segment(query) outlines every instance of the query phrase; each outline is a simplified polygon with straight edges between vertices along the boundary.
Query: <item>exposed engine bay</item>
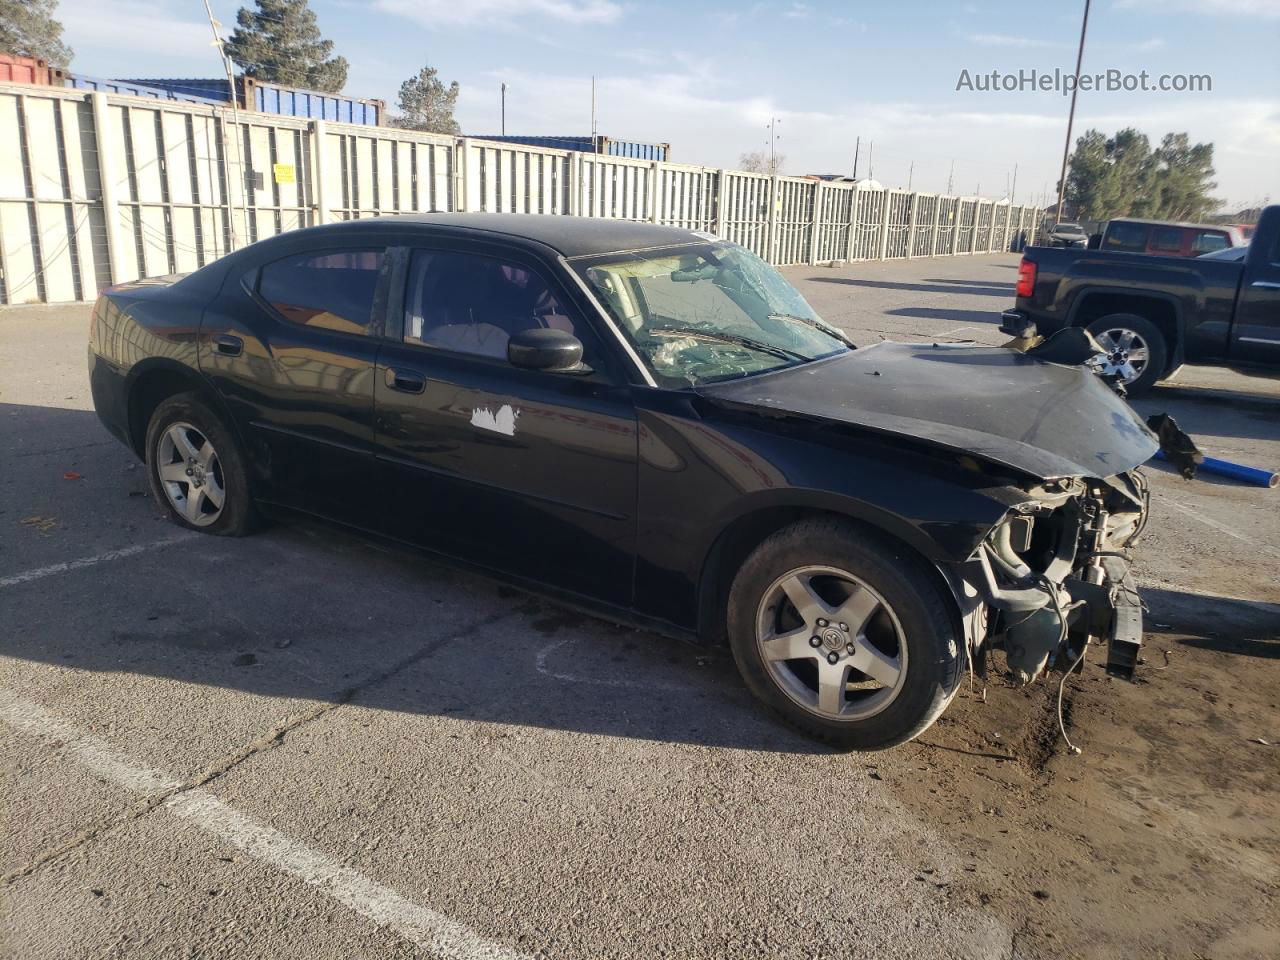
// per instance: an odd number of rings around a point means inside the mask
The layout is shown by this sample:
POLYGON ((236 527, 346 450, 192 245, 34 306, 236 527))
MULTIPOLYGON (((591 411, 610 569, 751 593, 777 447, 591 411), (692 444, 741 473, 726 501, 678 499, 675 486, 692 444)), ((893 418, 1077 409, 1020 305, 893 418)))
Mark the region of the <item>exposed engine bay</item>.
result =
POLYGON ((992 648, 1003 648, 1011 675, 1018 683, 1032 683, 1048 669, 1075 669, 1090 642, 1108 645, 1107 672, 1117 676, 1132 677, 1142 637, 1142 606, 1130 573, 1130 549, 1140 540, 1149 512, 1149 488, 1140 470, 1135 469, 1103 480, 1068 478, 1037 483, 1024 489, 1027 499, 1017 504, 986 538, 972 560, 961 566, 967 596, 966 629, 974 671, 985 675, 987 655, 992 648))

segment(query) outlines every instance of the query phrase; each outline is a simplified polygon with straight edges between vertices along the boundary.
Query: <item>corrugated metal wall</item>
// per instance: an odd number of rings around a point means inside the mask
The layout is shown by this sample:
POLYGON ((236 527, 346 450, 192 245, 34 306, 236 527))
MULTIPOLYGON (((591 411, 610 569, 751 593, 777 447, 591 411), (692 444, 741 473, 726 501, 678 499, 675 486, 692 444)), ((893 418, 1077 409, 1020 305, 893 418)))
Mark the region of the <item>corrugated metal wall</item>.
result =
POLYGON ((410 212, 462 210, 557 214, 641 220, 707 231, 741 244, 777 265, 975 253, 1012 249, 1033 236, 1040 223, 1039 210, 978 199, 946 197, 605 155, 232 111, 225 108, 49 87, 0 84, 0 144, 13 145, 0 151, 0 305, 93 299, 109 283, 192 270, 240 246, 294 228, 337 220, 410 212))

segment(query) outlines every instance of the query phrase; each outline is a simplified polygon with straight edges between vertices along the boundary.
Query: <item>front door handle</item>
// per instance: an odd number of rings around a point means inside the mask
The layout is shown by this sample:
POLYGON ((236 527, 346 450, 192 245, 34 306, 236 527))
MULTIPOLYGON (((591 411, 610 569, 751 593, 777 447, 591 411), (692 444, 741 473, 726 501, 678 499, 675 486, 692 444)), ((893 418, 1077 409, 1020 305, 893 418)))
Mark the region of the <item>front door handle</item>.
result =
POLYGON ((1280 282, 1264 281, 1261 280, 1252 282, 1252 286, 1256 288, 1280 290, 1280 282))
POLYGON ((243 340, 238 337, 230 335, 219 335, 214 338, 215 349, 218 353, 230 356, 240 356, 243 350, 243 340))
POLYGON ((387 367, 385 373, 385 383, 390 388, 402 392, 413 394, 420 394, 424 392, 426 383, 425 376, 414 371, 387 367))

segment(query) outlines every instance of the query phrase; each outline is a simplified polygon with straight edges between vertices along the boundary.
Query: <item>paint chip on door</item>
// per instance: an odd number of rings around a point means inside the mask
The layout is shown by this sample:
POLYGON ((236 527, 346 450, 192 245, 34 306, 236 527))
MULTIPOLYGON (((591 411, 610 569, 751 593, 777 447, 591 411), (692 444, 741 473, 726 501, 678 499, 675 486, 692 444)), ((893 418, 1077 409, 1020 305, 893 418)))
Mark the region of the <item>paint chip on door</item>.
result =
POLYGON ((495 413, 488 408, 483 407, 474 409, 471 418, 471 424, 478 428, 514 437, 516 420, 519 416, 519 411, 514 409, 509 405, 503 405, 495 413))

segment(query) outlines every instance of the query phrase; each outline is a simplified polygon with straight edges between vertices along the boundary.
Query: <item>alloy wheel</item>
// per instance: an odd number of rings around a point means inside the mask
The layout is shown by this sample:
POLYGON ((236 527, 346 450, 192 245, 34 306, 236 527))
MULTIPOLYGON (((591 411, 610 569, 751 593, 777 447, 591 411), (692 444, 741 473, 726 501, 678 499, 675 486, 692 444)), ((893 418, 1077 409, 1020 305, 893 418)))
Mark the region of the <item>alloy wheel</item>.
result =
POLYGON ((845 570, 826 566, 806 566, 786 572, 765 591, 757 612, 756 638, 762 662, 779 688, 799 706, 825 719, 846 721, 866 719, 886 709, 901 694, 907 673, 907 647, 900 622, 888 602, 864 581, 845 570))
POLYGON ((1146 368, 1149 358, 1149 347, 1141 335, 1132 330, 1121 328, 1117 328, 1094 334, 1105 355, 1097 358, 1093 363, 1103 375, 1117 378, 1121 383, 1128 385, 1139 379, 1146 368))
POLYGON ((202 527, 214 523, 221 514, 226 496, 223 470, 213 443, 198 429, 186 422, 175 422, 164 430, 157 445, 156 466, 161 484, 172 508, 190 524, 202 527))

